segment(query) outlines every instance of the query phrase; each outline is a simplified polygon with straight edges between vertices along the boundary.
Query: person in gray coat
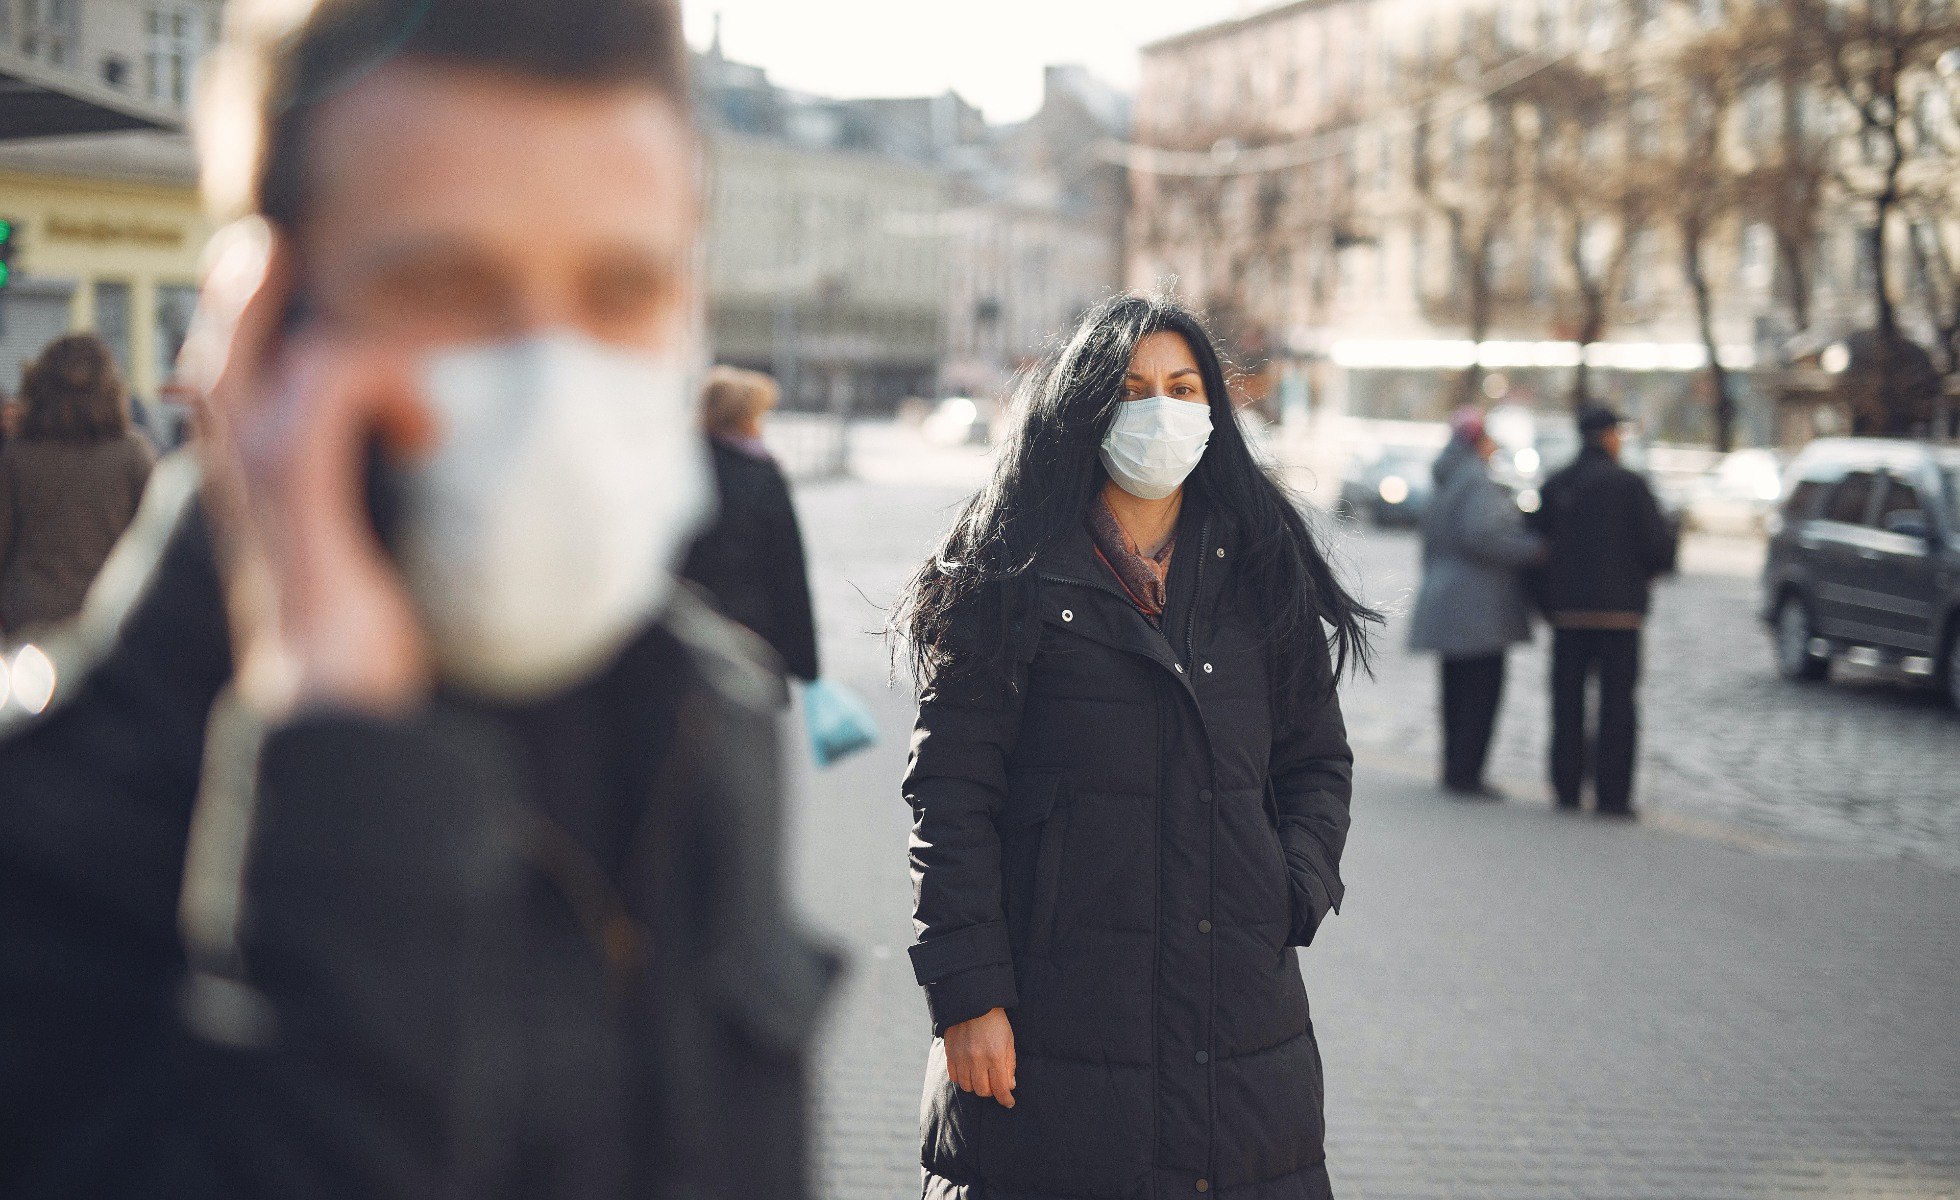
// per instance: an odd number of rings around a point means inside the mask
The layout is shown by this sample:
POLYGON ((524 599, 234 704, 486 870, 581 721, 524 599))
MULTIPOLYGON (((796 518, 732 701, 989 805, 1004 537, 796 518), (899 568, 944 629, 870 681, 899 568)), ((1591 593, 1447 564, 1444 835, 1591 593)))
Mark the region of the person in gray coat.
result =
POLYGON ((1441 703, 1444 734, 1442 784, 1446 791, 1465 796, 1500 798, 1482 777, 1503 688, 1506 649, 1531 637, 1529 601, 1519 572, 1544 556, 1542 542, 1527 527, 1508 490, 1491 478, 1485 465, 1496 448, 1477 409, 1464 408, 1452 416, 1452 440, 1433 465, 1434 491, 1422 519, 1423 575, 1414 610, 1409 642, 1411 650, 1441 655, 1441 703))

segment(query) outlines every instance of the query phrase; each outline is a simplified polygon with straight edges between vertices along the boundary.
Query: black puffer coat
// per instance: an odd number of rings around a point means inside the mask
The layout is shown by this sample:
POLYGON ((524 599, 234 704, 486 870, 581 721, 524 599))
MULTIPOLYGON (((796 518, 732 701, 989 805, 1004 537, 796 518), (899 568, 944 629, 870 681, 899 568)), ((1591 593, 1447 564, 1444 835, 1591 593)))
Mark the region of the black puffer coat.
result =
MULTIPOLYGON (((1233 583, 1238 540, 1222 517, 1207 518, 1194 498, 1181 518, 1162 633, 1129 604, 1083 530, 1068 538, 1001 598, 1015 650, 999 670, 946 669, 923 698, 904 792, 916 815, 911 856, 920 940, 911 953, 938 1031, 1001 1005, 1010 1013, 1018 1059, 1014 1109, 959 1091, 948 1080, 942 1044, 935 1040, 926 1082, 922 1159, 928 1200, 1112 1200, 1210 1195, 1242 1200, 1306 1200, 1330 1195, 1324 1163, 1321 1067, 1296 954, 1343 892, 1337 869, 1348 824, 1351 760, 1324 647, 1295 693, 1277 698, 1260 625, 1233 583)), ((985 630, 991 615, 978 612, 968 628, 985 630)))

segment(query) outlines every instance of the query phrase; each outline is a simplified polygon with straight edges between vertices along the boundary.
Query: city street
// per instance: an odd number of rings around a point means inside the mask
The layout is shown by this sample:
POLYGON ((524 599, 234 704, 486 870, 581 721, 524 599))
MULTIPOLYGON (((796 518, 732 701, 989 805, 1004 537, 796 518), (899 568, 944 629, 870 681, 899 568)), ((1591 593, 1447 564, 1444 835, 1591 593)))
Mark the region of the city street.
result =
MULTIPOLYGON (((1303 956, 1327 1068, 1330 1168, 1342 1197, 1960 1197, 1960 1042, 1953 1037, 1953 998, 1960 993, 1960 825, 1952 773, 1960 722, 1926 696, 1890 680, 1811 689, 1781 684, 1754 616, 1748 546, 1695 545, 1685 575, 1663 587, 1649 641, 1640 826, 1554 815, 1543 789, 1543 645, 1515 656, 1494 775, 1513 797, 1504 805, 1454 803, 1433 789, 1433 665, 1402 652, 1399 619, 1384 638, 1378 677, 1346 689, 1358 757, 1346 909, 1303 956)), ((821 1054, 821 1193, 832 1200, 915 1197, 919 1082, 930 1033, 904 950, 911 940, 904 842, 909 816, 897 790, 911 714, 909 690, 889 688, 882 610, 984 467, 975 454, 924 449, 867 429, 856 478, 806 486, 798 497, 814 563, 827 672, 868 696, 887 734, 883 745, 819 776, 804 770, 795 817, 797 887, 809 916, 849 945, 855 962, 821 1054)), ((1341 549, 1371 599, 1402 609, 1415 580, 1415 541, 1405 531, 1343 533, 1341 549)))

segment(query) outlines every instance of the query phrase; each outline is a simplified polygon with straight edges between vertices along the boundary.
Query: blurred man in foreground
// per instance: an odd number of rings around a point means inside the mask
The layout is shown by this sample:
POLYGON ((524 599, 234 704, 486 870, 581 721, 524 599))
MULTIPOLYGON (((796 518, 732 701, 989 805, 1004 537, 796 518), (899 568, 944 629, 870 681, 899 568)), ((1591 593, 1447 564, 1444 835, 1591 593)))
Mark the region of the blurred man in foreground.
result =
POLYGON ((1548 549, 1540 596, 1553 629, 1551 772, 1556 804, 1561 810, 1578 810, 1584 781, 1591 775, 1599 815, 1630 818, 1637 747, 1637 685, 1640 668, 1640 640, 1653 579, 1674 567, 1675 534, 1643 477, 1619 463, 1622 417, 1607 408, 1592 406, 1582 411, 1577 422, 1585 444, 1576 461, 1547 480, 1534 522, 1548 549), (1589 681, 1597 676, 1599 693, 1596 736, 1588 738, 1587 697, 1589 681))
POLYGON ((801 1063, 830 966, 790 925, 781 896, 773 719, 781 682, 756 664, 749 639, 676 590, 673 567, 711 505, 692 401, 700 162, 677 12, 665 0, 318 0, 236 5, 199 127, 209 199, 226 215, 253 214, 221 239, 186 370, 205 390, 200 481, 183 460, 167 466, 72 642, 50 644, 62 681, 50 711, 0 742, 0 1194, 171 1197, 774 1197, 803 1195, 801 1063))

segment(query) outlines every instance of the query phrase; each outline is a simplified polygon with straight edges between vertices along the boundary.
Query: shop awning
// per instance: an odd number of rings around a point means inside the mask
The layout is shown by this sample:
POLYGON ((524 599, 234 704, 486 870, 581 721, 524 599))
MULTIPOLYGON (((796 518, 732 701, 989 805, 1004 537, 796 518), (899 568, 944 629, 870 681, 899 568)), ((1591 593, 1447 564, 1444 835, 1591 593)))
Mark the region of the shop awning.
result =
POLYGON ((143 100, 79 74, 28 57, 11 48, 0 48, 0 141, 68 135, 134 130, 182 130, 185 126, 185 114, 172 107, 143 100))

